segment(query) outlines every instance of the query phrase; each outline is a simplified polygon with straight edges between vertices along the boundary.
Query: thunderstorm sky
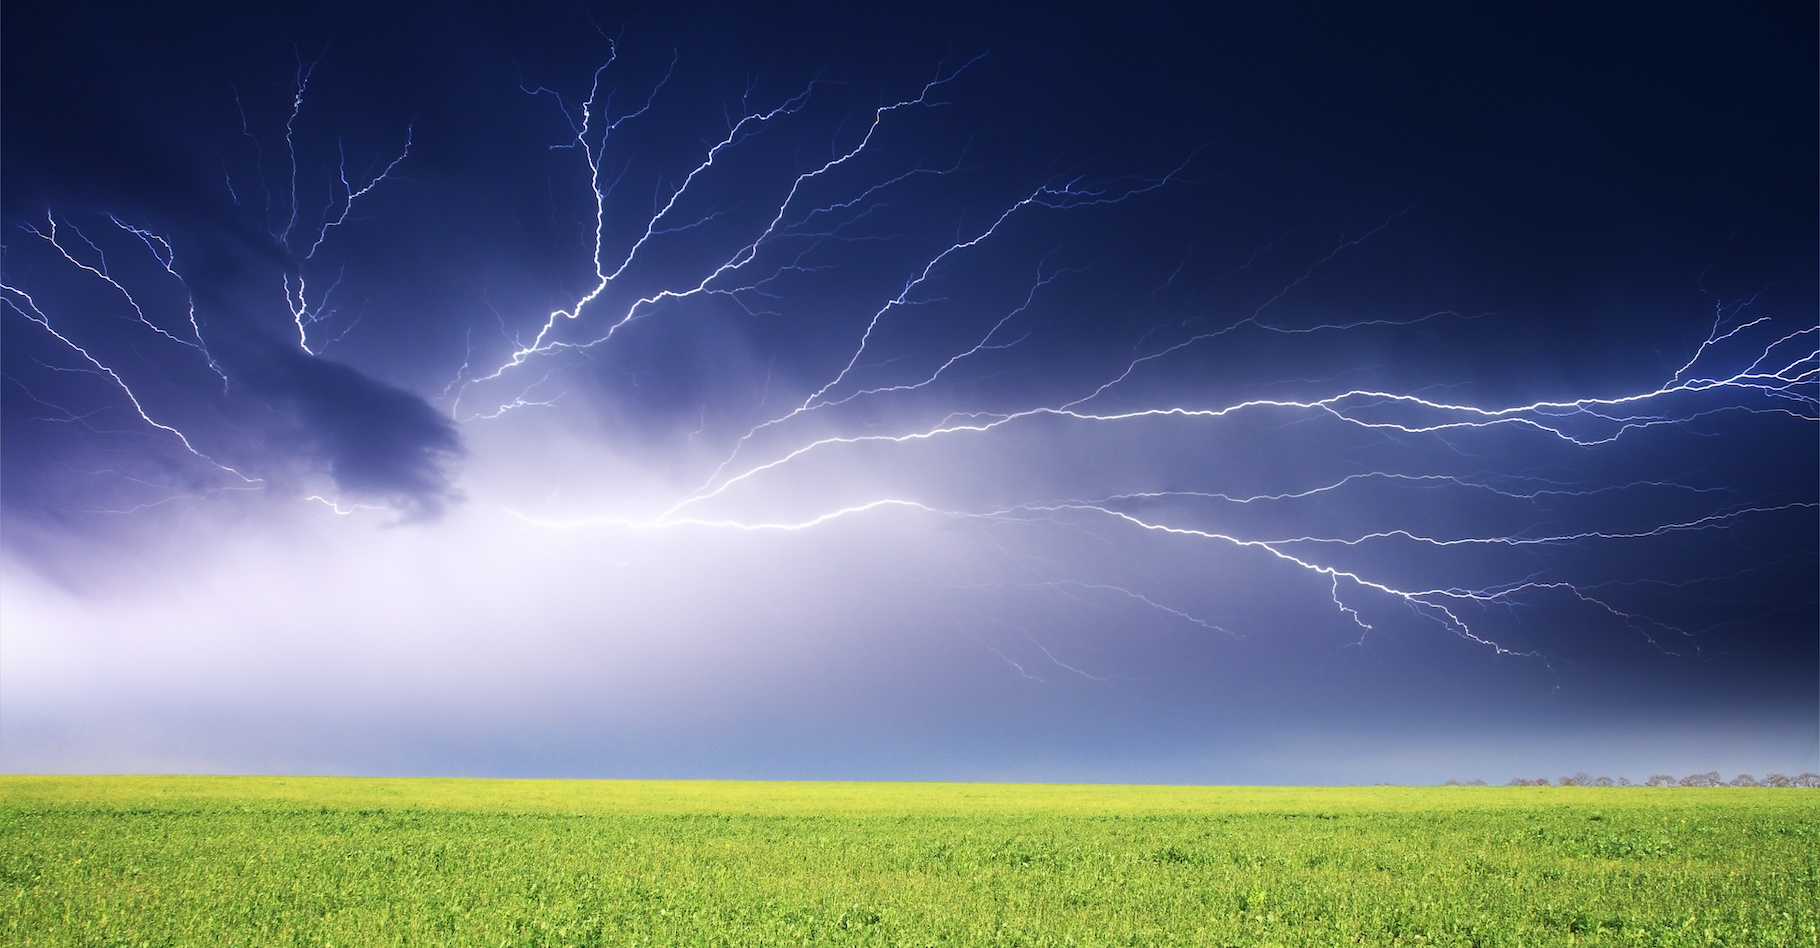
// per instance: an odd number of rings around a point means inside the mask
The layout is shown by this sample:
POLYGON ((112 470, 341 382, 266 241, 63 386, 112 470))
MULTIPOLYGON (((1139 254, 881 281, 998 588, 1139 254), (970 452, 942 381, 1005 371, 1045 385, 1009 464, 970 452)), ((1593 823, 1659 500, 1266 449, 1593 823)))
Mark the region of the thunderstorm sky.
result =
POLYGON ((1820 769, 1820 570, 1814 9, 1678 3, 1600 13, 1575 5, 1210 4, 1192 15, 993 4, 132 4, 71 1, 6 5, 0 179, 0 770, 1320 783, 1820 769))

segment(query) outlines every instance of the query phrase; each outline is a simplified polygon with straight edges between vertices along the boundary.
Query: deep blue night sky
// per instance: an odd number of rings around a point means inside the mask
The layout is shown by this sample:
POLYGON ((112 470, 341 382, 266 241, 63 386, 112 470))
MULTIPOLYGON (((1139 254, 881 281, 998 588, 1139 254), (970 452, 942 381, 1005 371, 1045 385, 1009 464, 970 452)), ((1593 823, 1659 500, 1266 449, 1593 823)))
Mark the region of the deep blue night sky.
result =
POLYGON ((9 770, 1273 782, 1355 782, 1820 769, 1820 441, 1815 11, 1688 4, 1590 12, 1577 6, 1230 4, 1186 14, 1003 5, 294 4, 226 9, 67 2, 8 4, 4 14, 0 463, 0 767, 9 770))

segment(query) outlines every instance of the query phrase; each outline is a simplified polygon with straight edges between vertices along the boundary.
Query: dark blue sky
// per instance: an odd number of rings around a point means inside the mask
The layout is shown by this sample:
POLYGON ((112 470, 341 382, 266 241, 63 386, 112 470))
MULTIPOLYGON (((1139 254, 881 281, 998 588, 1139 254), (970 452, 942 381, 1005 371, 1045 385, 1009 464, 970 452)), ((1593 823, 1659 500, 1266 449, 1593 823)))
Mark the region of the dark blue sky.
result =
POLYGON ((211 9, 72 2, 9 4, 4 15, 0 448, 0 761, 7 769, 1329 782, 1820 767, 1820 524, 1817 520, 1815 13, 1682 3, 1642 11, 1236 3, 1185 14, 999 5, 291 5, 211 9))

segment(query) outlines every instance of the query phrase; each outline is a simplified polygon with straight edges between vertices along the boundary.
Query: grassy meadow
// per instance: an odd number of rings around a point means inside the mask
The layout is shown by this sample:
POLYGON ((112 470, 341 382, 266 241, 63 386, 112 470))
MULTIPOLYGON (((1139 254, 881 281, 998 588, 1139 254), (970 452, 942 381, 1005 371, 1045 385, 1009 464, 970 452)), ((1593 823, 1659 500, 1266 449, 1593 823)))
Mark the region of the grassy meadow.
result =
POLYGON ((0 776, 0 944, 37 946, 698 945, 1208 946, 1317 945, 1816 945, 1820 938, 1820 791, 1728 788, 1231 788, 1045 785, 0 776))

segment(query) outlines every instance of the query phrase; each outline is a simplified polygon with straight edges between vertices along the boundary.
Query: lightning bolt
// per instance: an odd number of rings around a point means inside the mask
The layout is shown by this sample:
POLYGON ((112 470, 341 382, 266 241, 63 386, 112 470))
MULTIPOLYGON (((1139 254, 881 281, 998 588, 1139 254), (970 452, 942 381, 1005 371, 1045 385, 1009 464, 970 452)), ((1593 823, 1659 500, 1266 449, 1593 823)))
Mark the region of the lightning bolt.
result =
MULTIPOLYGON (((881 328, 933 298, 930 285, 945 266, 989 246, 1015 217, 1132 202, 1182 180, 1194 156, 1160 174, 1091 181, 1077 174, 1046 181, 1006 204, 913 267, 895 291, 862 317, 846 355, 787 408, 740 433, 700 485, 647 515, 554 520, 515 514, 544 528, 610 527, 637 530, 803 531, 891 510, 981 524, 1094 522, 1135 535, 1170 536, 1257 554, 1325 581, 1334 607, 1364 635, 1373 629, 1366 600, 1375 596, 1499 655, 1546 657, 1507 646, 1474 628, 1463 609, 1512 604, 1541 595, 1563 595, 1635 628, 1690 634, 1622 608, 1584 584, 1526 576, 1476 588, 1398 584, 1323 554, 1407 544, 1433 550, 1480 548, 1512 549, 1634 543, 1675 535, 1732 529, 1742 522, 1816 509, 1810 502, 1731 505, 1708 514, 1625 530, 1577 529, 1536 533, 1440 535, 1411 528, 1278 535, 1203 528, 1132 504, 1192 500, 1240 507, 1310 501, 1367 486, 1471 491, 1534 504, 1659 490, 1697 497, 1724 490, 1660 478, 1591 486, 1495 472, 1472 477, 1432 471, 1369 470, 1298 490, 1238 494, 1217 489, 1113 494, 1095 498, 1035 499, 1011 506, 966 510, 911 496, 879 496, 780 520, 741 511, 730 491, 781 476, 818 455, 864 445, 904 446, 1006 435, 1047 419, 1103 428, 1156 422, 1200 426, 1250 419, 1325 419, 1386 437, 1433 443, 1475 432, 1538 436, 1584 451, 1611 450, 1646 429, 1683 429, 1738 413, 1820 422, 1818 326, 1776 331, 1769 316, 1741 317, 1753 300, 1719 308, 1705 338, 1658 385, 1631 392, 1491 405, 1381 387, 1343 387, 1302 397, 1251 398, 1224 403, 1172 403, 1113 409, 1098 406, 1180 354, 1241 334, 1312 336, 1471 318, 1444 311, 1404 320, 1378 318, 1297 325, 1269 318, 1274 307, 1411 213, 1407 206, 1365 232, 1340 240, 1242 318, 1142 352, 1071 397, 1009 410, 956 410, 936 422, 894 430, 809 430, 802 421, 866 401, 887 400, 928 389, 968 359, 1013 348, 1029 337, 1010 328, 1037 315, 1044 293, 1090 268, 1041 258, 1021 300, 985 323, 982 331, 908 380, 866 381, 868 368, 895 360, 878 354, 881 328)), ((912 177, 953 174, 960 166, 911 168, 818 203, 805 199, 811 184, 863 156, 894 117, 940 105, 937 95, 979 59, 939 72, 919 90, 875 109, 855 143, 796 175, 765 222, 727 254, 702 265, 696 275, 594 314, 655 238, 703 226, 718 212, 679 219, 681 202, 726 156, 776 121, 806 107, 817 82, 776 103, 732 119, 619 253, 607 251, 608 197, 619 180, 602 156, 620 129, 650 112, 676 67, 675 56, 637 108, 615 116, 603 88, 613 57, 595 71, 587 97, 575 106, 544 86, 524 91, 556 99, 574 134, 562 147, 581 154, 593 194, 593 282, 571 305, 547 314, 530 337, 489 370, 473 374, 466 362, 450 385, 457 418, 479 421, 554 401, 531 393, 550 384, 554 369, 542 372, 487 410, 463 410, 462 400, 554 353, 598 348, 662 302, 701 296, 728 297, 752 313, 769 280, 805 269, 801 253, 766 272, 756 266, 764 249, 784 237, 838 237, 841 222, 891 199, 892 189, 912 177), (558 331, 585 322, 595 328, 571 337, 558 331)), ((1051 590, 1114 589, 1158 612, 1212 631, 1221 626, 1134 590, 1108 583, 1063 578, 1038 583, 1051 590)), ((1156 292, 1174 285, 1195 254, 1192 246, 1156 292)), ((1274 241, 1238 268, 1250 268, 1274 241)))
MULTIPOLYGON (((1108 489, 1089 496, 1025 496, 1011 503, 973 505, 840 483, 866 496, 811 501, 811 510, 783 517, 767 514, 765 491, 821 460, 860 447, 916 448, 1041 435, 1044 423, 1116 432, 1142 425, 1168 426, 1185 437, 1223 425, 1254 424, 1267 432, 1324 423, 1467 462, 1460 440, 1495 436, 1605 457, 1647 432, 1693 432, 1738 415, 1811 426, 1820 420, 1820 326, 1752 314, 1756 298, 1718 304, 1704 338, 1658 379, 1627 391, 1498 403, 1393 386, 1310 379, 1285 381, 1272 397, 1159 399, 1136 390, 1188 354, 1237 339, 1329 337, 1473 318, 1455 313, 1298 323, 1282 315, 1287 300, 1399 224, 1410 207, 1334 244, 1243 316, 1182 334, 1155 325, 1099 372, 1064 392, 1009 405, 962 404, 888 419, 856 410, 927 395, 979 360, 1020 355, 1061 289, 1096 266, 1047 253, 1020 274, 1022 295, 975 317, 977 329, 933 355, 892 351, 891 334, 941 298, 941 275, 1003 243, 1013 227, 1149 202, 1188 182, 1196 152, 1142 174, 1093 177, 1073 170, 1028 179, 1004 201, 967 217, 894 271, 891 287, 828 322, 841 335, 816 375, 758 416, 773 394, 769 373, 752 419, 677 490, 641 514, 557 519, 511 513, 538 530, 609 529, 683 534, 804 532, 897 513, 991 530, 1035 524, 1142 542, 1162 539, 1231 552, 1315 580, 1362 645, 1387 611, 1408 615, 1498 655, 1548 660, 1540 651, 1507 644, 1475 615, 1558 596, 1643 633, 1652 644, 1698 634, 1624 607, 1609 582, 1575 582, 1540 568, 1477 583, 1396 579, 1381 561, 1386 552, 1524 551, 1626 545, 1740 529, 1745 523, 1813 513, 1808 500, 1718 501, 1728 489, 1660 476, 1601 483, 1490 470, 1464 475, 1442 468, 1411 447, 1407 469, 1377 467, 1266 492, 1208 483, 1178 490, 1108 489), (1461 492, 1542 506, 1664 492, 1708 504, 1704 513, 1618 527, 1595 524, 1447 533, 1413 524, 1307 530, 1251 528, 1243 512, 1301 510, 1373 489, 1461 492)), ((680 301, 711 298, 766 316, 781 280, 821 270, 813 249, 858 240, 857 224, 900 201, 907 186, 961 174, 965 161, 885 163, 880 144, 897 123, 937 110, 981 57, 941 66, 922 84, 859 114, 855 128, 788 172, 751 224, 693 264, 634 285, 665 239, 707 233, 732 220, 724 207, 690 210, 715 177, 746 147, 804 114, 828 84, 820 77, 760 105, 754 84, 671 186, 658 186, 649 210, 624 223, 611 218, 628 170, 616 150, 659 106, 676 73, 678 57, 623 110, 615 107, 616 40, 578 101, 542 85, 519 87, 531 100, 551 100, 568 131, 551 149, 574 154, 590 195, 592 241, 584 287, 504 340, 505 352, 469 345, 443 396, 455 421, 478 425, 560 401, 561 356, 608 350, 630 325, 680 301)), ((297 135, 314 63, 299 63, 285 133, 290 183, 286 222, 273 233, 297 261, 281 285, 301 351, 316 356, 341 278, 305 277, 331 235, 406 161, 414 144, 409 127, 398 154, 371 175, 350 175, 344 148, 327 204, 311 228, 302 209, 297 135)), ((226 384, 191 305, 187 330, 153 321, 110 273, 102 249, 72 226, 49 215, 44 226, 26 228, 77 267, 127 297, 140 328, 199 352, 226 384)), ((1060 596, 1108 593, 1200 630, 1233 634, 1225 625, 1149 589, 1099 576, 1047 576, 1030 583, 1060 596)), ((255 481, 199 452, 185 432, 154 418, 120 374, 55 326, 28 293, 7 284, 7 304, 111 381, 145 422, 224 471, 255 481)), ((170 243, 155 234, 114 221, 143 242, 167 273, 180 281, 170 243)), ((1177 285, 1197 254, 1192 244, 1150 296, 1177 285)), ((1096 681, 1104 677, 1064 663, 1027 628, 1016 626, 1056 666, 1096 681)), ((306 499, 348 516, 361 509, 316 494, 306 499)), ((1274 241, 1233 271, 1252 268, 1274 241)))
MULTIPOLYGON (((412 128, 406 127, 402 150, 374 174, 363 177, 350 176, 345 148, 338 143, 337 183, 315 227, 298 240, 303 218, 302 173, 298 152, 297 127, 316 62, 299 62, 283 136, 289 161, 288 217, 272 234, 287 250, 300 245, 294 272, 283 273, 280 290, 301 349, 309 356, 319 355, 322 344, 311 339, 311 330, 335 315, 330 299, 342 281, 340 272, 325 290, 313 295, 307 271, 335 230, 349 223, 356 205, 390 179, 409 155, 413 141, 412 128)), ((163 341, 193 350, 220 381, 223 396, 233 386, 227 370, 208 346, 192 288, 179 269, 173 241, 155 231, 108 215, 107 221, 142 245, 159 268, 182 289, 186 301, 180 329, 172 319, 155 320, 148 307, 110 267, 106 249, 66 218, 47 211, 43 224, 20 225, 70 266, 109 287, 131 310, 130 322, 163 341)), ((31 322, 82 362, 86 371, 105 379, 143 423, 173 439, 188 454, 234 479, 236 490, 264 487, 267 481, 228 463, 198 446, 199 436, 156 414, 123 370, 107 361, 96 345, 79 341, 77 331, 59 327, 31 292, 11 282, 0 282, 7 310, 31 322)), ((254 143, 262 186, 264 152, 249 126, 237 89, 233 97, 241 118, 243 135, 254 143)), ((305 499, 326 504, 342 515, 373 508, 369 505, 344 505, 317 494, 305 499)), ((180 498, 170 499, 109 512, 128 513, 180 498)), ((229 193, 240 203, 230 178, 229 193)), ((64 409, 69 421, 82 419, 64 409)), ((345 336, 351 325, 329 341, 345 336)))
MULTIPOLYGON (((359 183, 349 179, 345 146, 338 141, 337 178, 341 191, 331 193, 317 226, 308 237, 308 246, 298 257, 297 272, 284 274, 284 294, 301 350, 312 356, 320 354, 320 344, 312 345, 310 334, 311 328, 335 316, 330 300, 346 272, 338 269, 335 279, 311 302, 307 268, 328 240, 333 229, 346 225, 356 204, 393 176, 398 167, 408 158, 413 142, 413 127, 407 126, 401 151, 380 170, 359 183)), ((299 65, 294 85, 291 111, 286 123, 284 136, 289 159, 290 185, 288 221, 274 235, 287 249, 292 247, 292 234, 298 227, 302 200, 299 190, 299 165, 296 140, 296 126, 316 62, 299 65)), ((349 330, 345 329, 332 342, 341 338, 349 330)))
MULTIPOLYGON (((29 293, 8 284, 0 283, 0 291, 8 309, 40 327, 43 331, 81 359, 95 372, 109 380, 139 418, 147 425, 170 436, 194 457, 248 485, 262 483, 261 479, 250 476, 214 458, 197 448, 188 435, 172 425, 159 421, 150 414, 139 396, 121 375, 86 348, 58 330, 29 293)), ((103 279, 115 287, 120 285, 103 275, 103 279)))
MULTIPOLYGON (((724 137, 714 143, 645 224, 641 233, 610 267, 605 243, 607 204, 614 182, 605 181, 601 156, 615 130, 649 112, 669 76, 656 83, 640 108, 614 118, 607 110, 611 99, 602 92, 604 76, 615 60, 612 56, 597 70, 588 96, 577 107, 568 107, 560 95, 541 86, 527 93, 555 97, 569 121, 575 137, 559 147, 578 150, 586 162, 594 197, 594 285, 569 307, 551 312, 530 342, 519 347, 496 369, 463 382, 461 387, 496 380, 536 357, 559 351, 585 350, 607 343, 618 331, 659 303, 713 295, 739 301, 760 293, 765 277, 740 282, 738 278, 758 257, 762 249, 784 235, 801 236, 810 222, 858 208, 886 189, 914 177, 952 172, 918 167, 832 203, 803 208, 799 199, 807 187, 866 153, 883 124, 896 113, 940 105, 935 95, 983 57, 975 57, 951 70, 942 70, 914 96, 877 107, 858 143, 796 176, 768 222, 749 240, 709 267, 699 279, 640 296, 605 319, 605 327, 579 343, 551 338, 561 323, 575 321, 627 272, 653 238, 700 226, 710 218, 674 222, 679 204, 727 152, 781 118, 803 110, 814 90, 815 83, 768 109, 752 111, 730 122, 724 137)), ((1054 206, 1105 199, 1105 194, 1062 185, 1041 188, 1000 215, 986 230, 931 258, 895 298, 873 315, 848 371, 865 350, 865 340, 889 310, 907 305, 906 299, 946 257, 986 240, 1017 209, 1034 204, 1054 206)), ((488 417, 515 406, 509 402, 488 417)), ((828 387, 845 378, 842 372, 828 387)))

